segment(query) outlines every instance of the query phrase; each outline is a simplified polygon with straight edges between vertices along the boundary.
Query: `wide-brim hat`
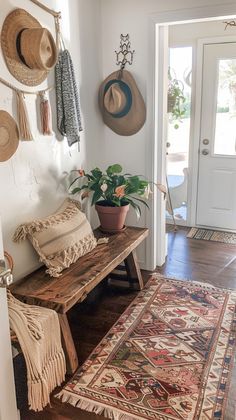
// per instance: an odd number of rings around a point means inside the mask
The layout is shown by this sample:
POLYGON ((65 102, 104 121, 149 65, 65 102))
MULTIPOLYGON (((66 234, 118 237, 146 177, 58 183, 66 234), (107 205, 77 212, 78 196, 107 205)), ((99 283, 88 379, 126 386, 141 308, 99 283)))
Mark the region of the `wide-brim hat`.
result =
POLYGON ((19 143, 19 134, 17 125, 15 121, 11 115, 7 112, 2 110, 0 110, 0 162, 7 161, 16 151, 18 147, 19 143))
POLYGON ((133 77, 130 72, 123 70, 122 72, 118 71, 112 73, 102 83, 99 90, 99 106, 102 113, 104 123, 119 135, 128 136, 132 135, 138 132, 144 124, 146 117, 146 107, 142 96, 133 77))
POLYGON ((47 76, 49 71, 56 64, 57 58, 57 49, 53 38, 51 34, 46 28, 42 28, 41 24, 31 15, 26 11, 22 9, 15 9, 7 16, 3 24, 1 35, 1 43, 3 55, 8 68, 11 74, 22 83, 29 86, 39 85, 47 76))

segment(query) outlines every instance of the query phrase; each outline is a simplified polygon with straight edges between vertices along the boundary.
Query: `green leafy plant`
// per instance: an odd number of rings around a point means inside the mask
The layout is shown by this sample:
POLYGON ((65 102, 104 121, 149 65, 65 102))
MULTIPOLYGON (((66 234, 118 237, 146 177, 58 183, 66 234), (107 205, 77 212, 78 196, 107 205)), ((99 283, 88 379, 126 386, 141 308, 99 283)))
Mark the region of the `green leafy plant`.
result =
POLYGON ((182 82, 175 77, 172 73, 170 69, 168 71, 169 86, 168 84, 168 113, 172 114, 171 115, 171 118, 174 122, 174 128, 178 130, 179 126, 178 122, 182 122, 182 118, 184 117, 186 110, 184 106, 182 105, 185 103, 186 99, 184 95, 184 87, 182 82))
POLYGON ((150 183, 141 176, 128 174, 122 174, 122 167, 118 164, 113 164, 107 168, 105 172, 103 172, 97 167, 91 170, 90 173, 86 173, 82 170, 72 172, 78 172, 78 176, 74 179, 69 188, 69 192, 72 194, 79 194, 82 200, 87 197, 92 193, 92 198, 91 205, 102 203, 102 205, 113 206, 123 206, 129 204, 134 208, 138 217, 140 217, 141 213, 140 203, 148 207, 146 200, 148 199, 150 192, 150 183))

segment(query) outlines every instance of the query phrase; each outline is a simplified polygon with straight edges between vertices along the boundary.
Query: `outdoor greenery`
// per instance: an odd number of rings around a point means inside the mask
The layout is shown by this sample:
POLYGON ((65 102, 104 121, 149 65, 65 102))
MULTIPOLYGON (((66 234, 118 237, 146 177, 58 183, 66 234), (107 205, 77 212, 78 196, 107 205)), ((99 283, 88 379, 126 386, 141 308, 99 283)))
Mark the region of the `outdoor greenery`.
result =
MULTIPOLYGON (((220 64, 221 66, 220 71, 220 85, 222 89, 228 88, 231 96, 231 102, 229 105, 229 111, 235 113, 236 111, 236 59, 231 59, 233 60, 223 60, 220 64)), ((225 111, 220 111, 223 112, 227 112, 225 111)))
POLYGON ((168 88, 168 111, 171 115, 171 119, 174 123, 174 128, 178 129, 179 128, 179 124, 185 116, 186 112, 186 108, 184 105, 186 101, 186 98, 184 94, 184 87, 182 82, 176 78, 172 70, 169 67, 168 74, 169 83, 168 88))
POLYGON ((139 175, 123 174, 121 165, 117 164, 113 164, 107 168, 105 172, 103 172, 97 167, 91 170, 90 173, 86 173, 82 170, 75 171, 78 175, 71 184, 69 190, 71 194, 79 194, 82 200, 92 194, 92 199, 91 204, 100 203, 109 206, 123 206, 129 204, 134 208, 138 217, 140 217, 141 213, 140 203, 141 203, 148 207, 146 200, 148 199, 150 192, 150 186, 149 182, 139 175))

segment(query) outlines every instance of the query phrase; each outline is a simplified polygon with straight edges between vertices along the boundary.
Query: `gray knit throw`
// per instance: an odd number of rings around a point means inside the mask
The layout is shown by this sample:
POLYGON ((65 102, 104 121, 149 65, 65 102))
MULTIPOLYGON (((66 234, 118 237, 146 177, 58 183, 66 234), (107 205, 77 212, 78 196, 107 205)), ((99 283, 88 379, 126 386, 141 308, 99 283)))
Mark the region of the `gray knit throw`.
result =
POLYGON ((80 110, 79 95, 74 72, 74 68, 70 54, 68 50, 59 51, 58 60, 55 69, 56 88, 57 110, 57 123, 58 129, 63 136, 66 136, 69 146, 80 141, 80 131, 82 131, 81 116, 80 110))

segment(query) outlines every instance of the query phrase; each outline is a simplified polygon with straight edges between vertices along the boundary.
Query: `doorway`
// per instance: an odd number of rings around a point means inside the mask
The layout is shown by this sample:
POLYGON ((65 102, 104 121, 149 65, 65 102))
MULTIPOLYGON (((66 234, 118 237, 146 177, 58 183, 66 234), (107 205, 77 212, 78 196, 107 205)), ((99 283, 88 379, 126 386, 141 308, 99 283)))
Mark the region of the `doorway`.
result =
POLYGON ((201 118, 199 156, 198 185, 197 197, 196 224, 205 227, 236 231, 236 42, 221 42, 223 43, 204 44, 203 50, 202 87, 201 118))
MULTIPOLYGON (((165 183, 166 175, 166 135, 165 124, 167 103, 168 75, 168 27, 172 25, 194 22, 206 21, 218 19, 234 19, 236 12, 236 6, 234 1, 226 4, 210 5, 178 9, 178 10, 153 13, 149 14, 148 33, 147 95, 147 126, 149 134, 149 146, 146 153, 146 157, 147 177, 155 183, 165 183)), ((164 264, 166 257, 166 235, 165 202, 160 192, 154 190, 150 211, 146 216, 146 224, 150 229, 150 233, 146 248, 146 268, 152 270, 156 267, 164 264)), ((195 222, 196 208, 196 199, 192 197, 193 192, 197 187, 197 178, 195 177, 190 188, 188 188, 188 195, 190 199, 191 206, 189 209, 189 221, 190 225, 195 222)), ((197 173, 198 163, 194 162, 191 154, 189 161, 192 173, 197 173)), ((195 118, 199 119, 199 115, 195 113, 195 118)), ((200 134, 194 130, 193 135, 200 134)))
MULTIPOLYGON (((176 120, 168 124, 167 148, 167 173, 175 218, 178 225, 195 226, 227 230, 235 230, 234 223, 236 211, 234 200, 235 193, 232 191, 234 174, 227 180, 228 190, 224 189, 220 182, 225 183, 227 170, 231 171, 234 165, 236 136, 233 135, 236 130, 236 120, 234 82, 236 75, 236 61, 234 51, 236 40, 236 30, 232 27, 225 33, 225 22, 221 19, 210 20, 210 21, 187 23, 169 26, 169 68, 174 67, 177 80, 182 86, 185 101, 182 105, 183 116, 177 121, 177 129, 174 129, 176 120), (209 169, 210 156, 214 162, 220 164, 222 170, 220 173, 218 165, 217 174, 221 180, 215 178, 213 187, 212 171, 203 172, 203 168, 209 169), (204 123, 208 123, 208 133, 204 135, 204 123), (213 218, 213 213, 219 217, 221 208, 222 219, 213 218), (208 139, 210 147, 212 142, 216 145, 212 150, 208 148, 208 139), (226 220, 230 222, 229 217, 231 211, 232 217, 231 223, 225 224, 226 220), (218 162, 220 157, 226 157, 223 165, 222 159, 218 162), (222 189, 222 194, 217 190, 221 185, 222 189), (226 147, 225 134, 228 130, 226 147), (231 51, 223 51, 227 48, 231 48, 231 51), (212 49, 215 53, 209 54, 212 49)), ((167 223, 172 222, 170 217, 167 213, 167 223)))

